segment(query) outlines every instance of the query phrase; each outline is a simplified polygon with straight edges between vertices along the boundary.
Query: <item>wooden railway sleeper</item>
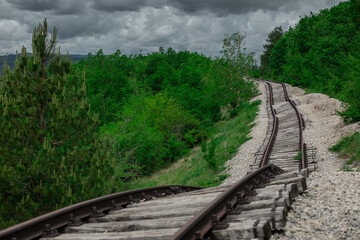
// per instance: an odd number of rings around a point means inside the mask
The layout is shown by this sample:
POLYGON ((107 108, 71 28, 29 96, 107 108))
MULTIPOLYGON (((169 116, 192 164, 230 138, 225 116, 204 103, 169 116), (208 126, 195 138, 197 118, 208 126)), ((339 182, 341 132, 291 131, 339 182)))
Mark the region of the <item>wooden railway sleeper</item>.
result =
POLYGON ((276 229, 275 215, 276 209, 278 205, 277 203, 278 201, 281 197, 276 198, 274 200, 273 207, 271 209, 271 215, 272 229, 276 229))
POLYGON ((254 238, 258 238, 258 236, 257 227, 260 221, 260 219, 258 219, 254 222, 253 226, 253 230, 254 238))

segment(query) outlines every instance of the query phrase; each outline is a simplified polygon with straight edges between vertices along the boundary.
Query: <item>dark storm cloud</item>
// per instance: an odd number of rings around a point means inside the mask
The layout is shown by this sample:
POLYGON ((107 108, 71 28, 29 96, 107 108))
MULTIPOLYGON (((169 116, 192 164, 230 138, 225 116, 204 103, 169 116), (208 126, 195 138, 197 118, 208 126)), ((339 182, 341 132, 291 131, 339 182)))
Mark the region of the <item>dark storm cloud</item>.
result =
POLYGON ((21 10, 25 10, 35 12, 48 12, 52 14, 61 15, 65 15, 81 13, 86 6, 86 1, 80 0, 7 0, 7 2, 11 4, 13 7, 21 10))
POLYGON ((109 12, 122 11, 139 11, 141 8, 146 7, 160 8, 166 4, 166 0, 159 0, 157 1, 147 0, 101 0, 103 1, 98 0, 94 0, 91 4, 92 8, 97 10, 109 12))
POLYGON ((114 24, 112 23, 111 19, 105 16, 96 15, 87 14, 89 15, 72 15, 65 17, 57 16, 54 18, 48 20, 49 23, 54 26, 58 29, 58 34, 59 38, 64 39, 69 39, 75 37, 81 36, 96 37, 94 36, 105 34, 109 32, 114 28, 114 24))
POLYGON ((222 15, 227 14, 244 13, 260 9, 267 10, 276 10, 283 6, 292 2, 288 0, 256 0, 258 1, 250 0, 199 0, 193 1, 195 0, 175 0, 171 1, 168 1, 169 4, 182 10, 186 12, 191 13, 197 12, 203 10, 207 10, 222 15))
POLYGON ((46 0, 36 0, 32 1, 24 0, 7 0, 7 2, 11 4, 16 8, 24 10, 36 11, 39 12, 49 10, 53 10, 58 5, 58 1, 46 0))
POLYGON ((0 0, 0 54, 13 53, 24 45, 31 50, 31 38, 32 30, 46 17, 50 32, 55 25, 58 30, 58 42, 61 47, 62 51, 80 54, 86 54, 90 52, 97 52, 100 48, 104 50, 105 54, 111 54, 118 49, 127 54, 135 54, 141 51, 147 53, 158 50, 161 45, 165 48, 171 47, 176 50, 187 50, 200 52, 208 56, 218 56, 220 51, 224 34, 238 32, 246 35, 246 45, 249 51, 256 52, 257 60, 263 50, 263 45, 269 32, 276 26, 282 25, 285 29, 295 24, 299 19, 299 15, 305 15, 336 4, 340 0, 0 0))
POLYGON ((279 0, 240 0, 167 0, 160 0, 156 1, 146 0, 98 0, 93 0, 91 7, 97 10, 112 12, 117 11, 138 11, 144 7, 149 7, 160 8, 166 6, 177 8, 187 13, 193 13, 201 11, 209 11, 220 15, 240 13, 244 13, 258 9, 269 10, 276 10, 283 6, 287 5, 287 6, 296 4, 299 1, 279 0))

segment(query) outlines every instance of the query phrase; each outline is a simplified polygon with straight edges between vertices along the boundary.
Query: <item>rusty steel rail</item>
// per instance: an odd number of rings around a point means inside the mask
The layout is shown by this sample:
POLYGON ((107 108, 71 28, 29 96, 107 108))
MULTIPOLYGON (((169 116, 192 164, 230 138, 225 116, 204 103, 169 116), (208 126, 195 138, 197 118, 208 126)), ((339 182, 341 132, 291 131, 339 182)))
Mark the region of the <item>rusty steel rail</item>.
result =
MULTIPOLYGON (((275 127, 275 118, 277 122, 277 117, 275 117, 275 115, 273 107, 272 108, 273 102, 273 96, 271 84, 268 83, 270 82, 278 84, 281 84, 283 88, 285 99, 287 101, 288 101, 295 111, 298 119, 299 125, 299 133, 300 137, 299 148, 301 151, 301 161, 299 165, 299 170, 304 169, 308 167, 308 165, 306 157, 306 144, 304 143, 303 134, 303 129, 305 128, 305 124, 303 118, 301 114, 298 110, 295 103, 289 98, 286 87, 285 83, 277 82, 269 80, 256 79, 259 81, 267 83, 269 87, 270 97, 270 104, 273 117, 274 118, 273 129, 271 137, 266 148, 266 150, 269 148, 271 150, 272 143, 273 139, 273 134, 275 127)), ((265 151, 262 159, 259 166, 263 166, 267 164, 267 160, 269 153, 266 155, 267 152, 265 151)), ((276 133, 278 129, 276 126, 276 133)))
POLYGON ((104 216, 107 211, 114 209, 120 209, 129 204, 138 202, 141 200, 149 200, 153 197, 159 197, 184 192, 203 189, 199 187, 178 185, 169 185, 165 186, 152 187, 128 191, 112 194, 82 202, 54 211, 32 219, 0 231, 0 240, 26 240, 35 239, 41 237, 53 237, 59 235, 57 229, 69 226, 77 226, 83 224, 82 220, 91 217, 97 217, 104 216))
POLYGON ((299 170, 307 168, 308 166, 306 158, 306 145, 304 142, 303 136, 304 122, 301 114, 298 110, 294 102, 289 97, 287 92, 286 85, 283 83, 281 83, 284 92, 285 100, 289 102, 295 111, 298 119, 299 127, 299 131, 300 139, 299 148, 301 151, 301 161, 299 166, 299 170))
MULTIPOLYGON (((209 231, 217 229, 223 229, 228 227, 228 224, 220 221, 227 215, 235 212, 237 204, 245 203, 246 199, 256 187, 262 184, 262 182, 267 181, 270 177, 265 175, 277 174, 283 172, 283 170, 272 164, 268 164, 267 160, 272 148, 278 129, 278 121, 273 104, 274 104, 272 86, 268 81, 260 80, 258 80, 267 83, 269 91, 270 106, 273 118, 273 126, 271 135, 266 147, 259 166, 259 169, 251 173, 228 189, 220 195, 179 230, 169 239, 174 240, 197 240, 204 239, 209 231)), ((300 147, 302 150, 302 159, 305 155, 303 146, 304 146, 302 134, 303 126, 303 122, 301 116, 294 103, 289 98, 286 90, 286 86, 283 83, 283 87, 286 101, 289 101, 294 108, 298 118, 300 126, 300 147)), ((305 167, 303 159, 301 165, 305 167)))
POLYGON ((259 168, 263 167, 268 164, 268 158, 272 149, 278 129, 278 119, 276 116, 275 110, 274 110, 273 106, 274 102, 273 97, 273 92, 271 84, 265 81, 265 83, 267 83, 269 90, 269 92, 270 106, 273 119, 273 125, 271 135, 266 147, 263 155, 259 165, 259 168))
POLYGON ((170 240, 193 240, 204 239, 204 236, 211 230, 227 228, 229 225, 220 221, 225 215, 236 211, 235 209, 237 205, 247 201, 247 197, 252 195, 255 188, 260 186, 264 183, 268 182, 270 178, 283 172, 280 168, 272 164, 269 164, 251 173, 233 185, 215 199, 200 212, 197 214, 170 238, 170 240))
MULTIPOLYGON (((157 197, 189 191, 203 189, 199 187, 176 185, 169 185, 140 189, 117 193, 93 199, 72 205, 32 219, 1 231, 0 232, 0 240, 24 240, 55 236, 59 234, 57 230, 69 226, 77 226, 83 224, 83 221, 91 217, 101 217, 111 210, 117 209, 121 209, 129 204, 138 202, 141 200, 149 200, 153 197, 157 197)), ((269 88, 271 113, 273 117, 273 125, 271 135, 266 147, 258 169, 245 177, 222 193, 172 236, 170 240, 194 240, 203 239, 210 230, 226 228, 229 225, 221 221, 226 215, 236 212, 235 208, 240 204, 247 202, 247 198, 253 194, 255 188, 260 186, 264 183, 268 182, 270 178, 283 172, 282 169, 272 164, 268 164, 268 158, 272 149, 278 130, 279 121, 273 108, 274 98, 271 84, 266 80, 258 80, 267 83, 269 88)), ((300 113, 297 109, 295 103, 289 99, 285 84, 281 83, 283 88, 285 99, 289 102, 294 109, 298 118, 300 130, 300 146, 302 157, 300 169, 307 168, 305 146, 302 131, 304 127, 304 123, 300 113)))

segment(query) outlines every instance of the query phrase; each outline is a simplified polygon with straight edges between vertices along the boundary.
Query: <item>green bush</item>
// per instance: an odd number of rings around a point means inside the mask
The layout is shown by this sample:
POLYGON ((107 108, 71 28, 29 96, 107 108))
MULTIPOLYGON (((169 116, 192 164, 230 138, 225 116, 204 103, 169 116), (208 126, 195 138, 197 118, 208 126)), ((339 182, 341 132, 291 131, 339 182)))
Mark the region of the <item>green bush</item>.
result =
POLYGON ((338 143, 328 149, 331 151, 339 153, 339 157, 342 158, 347 159, 346 164, 345 162, 344 170, 348 170, 352 168, 357 167, 358 170, 360 170, 360 134, 359 132, 355 132, 355 133, 349 136, 347 136, 341 139, 338 143))
MULTIPOLYGON (((208 129, 221 119, 222 113, 220 108, 224 107, 234 112, 257 93, 253 82, 243 80, 246 70, 252 67, 252 55, 232 55, 231 59, 226 57, 213 60, 197 53, 192 53, 185 51, 176 52, 170 48, 166 51, 162 47, 159 51, 146 56, 140 55, 123 56, 119 51, 112 55, 106 57, 101 51, 76 65, 86 73, 88 94, 93 111, 99 114, 101 123, 100 134, 110 134, 117 143, 121 161, 130 162, 137 167, 137 175, 147 175, 166 166, 185 153, 192 147, 204 141, 207 137, 208 129), (242 64, 239 68, 238 64, 242 64)), ((236 45, 232 46, 235 35, 228 43, 229 53, 236 50, 242 54, 236 45)))
POLYGON ((217 161, 215 157, 215 149, 217 145, 217 138, 213 139, 208 143, 204 141, 201 146, 202 154, 203 152, 203 157, 208 164, 209 168, 215 171, 218 169, 218 165, 217 161))
POLYGON ((141 174, 149 174, 163 167, 185 153, 188 149, 201 141, 203 134, 200 129, 200 122, 184 110, 176 103, 175 99, 166 92, 160 92, 155 95, 143 92, 136 96, 132 96, 124 107, 118 121, 102 127, 102 132, 110 134, 119 142, 119 152, 121 152, 123 157, 141 168, 141 174))

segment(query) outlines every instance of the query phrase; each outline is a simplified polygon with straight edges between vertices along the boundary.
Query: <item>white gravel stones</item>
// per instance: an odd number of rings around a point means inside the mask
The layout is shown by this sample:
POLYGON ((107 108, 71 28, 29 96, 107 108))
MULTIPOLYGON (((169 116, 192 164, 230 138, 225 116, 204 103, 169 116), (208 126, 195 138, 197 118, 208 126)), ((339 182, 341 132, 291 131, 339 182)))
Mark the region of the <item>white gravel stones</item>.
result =
MULTIPOLYGON (((318 171, 312 173, 307 180, 308 190, 296 199, 292 206, 293 210, 289 212, 285 231, 273 234, 272 239, 360 239, 360 172, 341 172, 342 161, 337 159, 337 154, 332 153, 327 150, 344 136, 360 130, 358 123, 346 125, 336 111, 341 111, 342 106, 340 101, 319 93, 304 95, 304 90, 287 85, 290 92, 289 96, 297 103, 298 107, 304 118, 306 126, 304 133, 304 139, 308 146, 317 148, 318 171)), ((262 101, 259 113, 255 121, 256 125, 252 129, 251 135, 252 139, 246 142, 240 147, 236 156, 226 164, 229 168, 228 172, 231 176, 226 179, 223 184, 230 184, 246 175, 249 165, 253 163, 254 155, 265 138, 267 129, 266 92, 264 85, 260 84, 259 89, 263 95, 257 97, 262 101)))
POLYGON ((299 104, 298 108, 303 115, 306 125, 304 136, 305 142, 310 146, 315 146, 318 150, 317 156, 318 162, 318 171, 311 174, 307 181, 308 189, 303 195, 298 197, 292 206, 294 210, 289 213, 286 229, 283 233, 275 234, 271 239, 360 239, 360 172, 340 172, 342 162, 337 159, 337 155, 328 151, 328 148, 335 144, 341 138, 354 132, 359 130, 359 124, 344 125, 341 117, 335 112, 342 110, 341 102, 322 94, 312 94, 304 95, 304 90, 294 87, 288 86, 292 94, 292 98, 299 104))
POLYGON ((290 211, 287 219, 286 230, 282 233, 275 233, 271 239, 345 239, 351 239, 356 240, 360 239, 360 172, 313 172, 308 179, 308 189, 303 195, 298 197, 292 205, 293 211, 290 211))
MULTIPOLYGON (((358 123, 346 125, 336 111, 342 109, 341 102, 322 94, 316 93, 304 95, 304 90, 286 85, 290 91, 290 97, 297 103, 298 107, 304 118, 306 127, 304 133, 304 139, 308 146, 317 148, 318 171, 312 173, 307 180, 308 190, 296 199, 292 206, 293 210, 289 212, 285 231, 273 235, 271 239, 360 239, 360 172, 341 172, 342 161, 337 159, 337 154, 329 152, 328 148, 335 144, 343 137, 360 130, 358 123)), ((230 175, 222 184, 230 184, 245 176, 249 166, 254 160, 254 155, 265 138, 267 129, 266 92, 264 84, 259 84, 259 89, 263 95, 256 97, 263 102, 251 133, 252 139, 246 142, 240 147, 236 156, 226 164, 230 175)))
POLYGON ((259 83, 258 90, 262 93, 250 101, 262 100, 259 106, 259 111, 257 116, 254 122, 256 125, 252 129, 250 135, 251 139, 244 143, 238 150, 237 154, 230 160, 226 164, 227 172, 230 176, 223 181, 222 185, 227 185, 232 184, 236 182, 240 179, 244 177, 249 170, 249 166, 253 163, 255 158, 254 156, 258 149, 260 145, 262 145, 264 140, 266 136, 266 132, 268 127, 268 120, 266 108, 266 99, 267 97, 265 85, 263 83, 259 83))
POLYGON ((359 124, 356 123, 347 125, 344 124, 342 118, 335 112, 343 110, 341 101, 328 97, 327 95, 316 93, 304 95, 304 90, 299 88, 287 85, 287 87, 290 91, 291 97, 295 102, 300 103, 297 107, 304 117, 306 127, 303 133, 305 142, 308 146, 317 148, 318 171, 323 172, 339 170, 342 166, 342 162, 337 158, 337 154, 328 151, 328 148, 334 145, 343 137, 360 130, 359 124))

